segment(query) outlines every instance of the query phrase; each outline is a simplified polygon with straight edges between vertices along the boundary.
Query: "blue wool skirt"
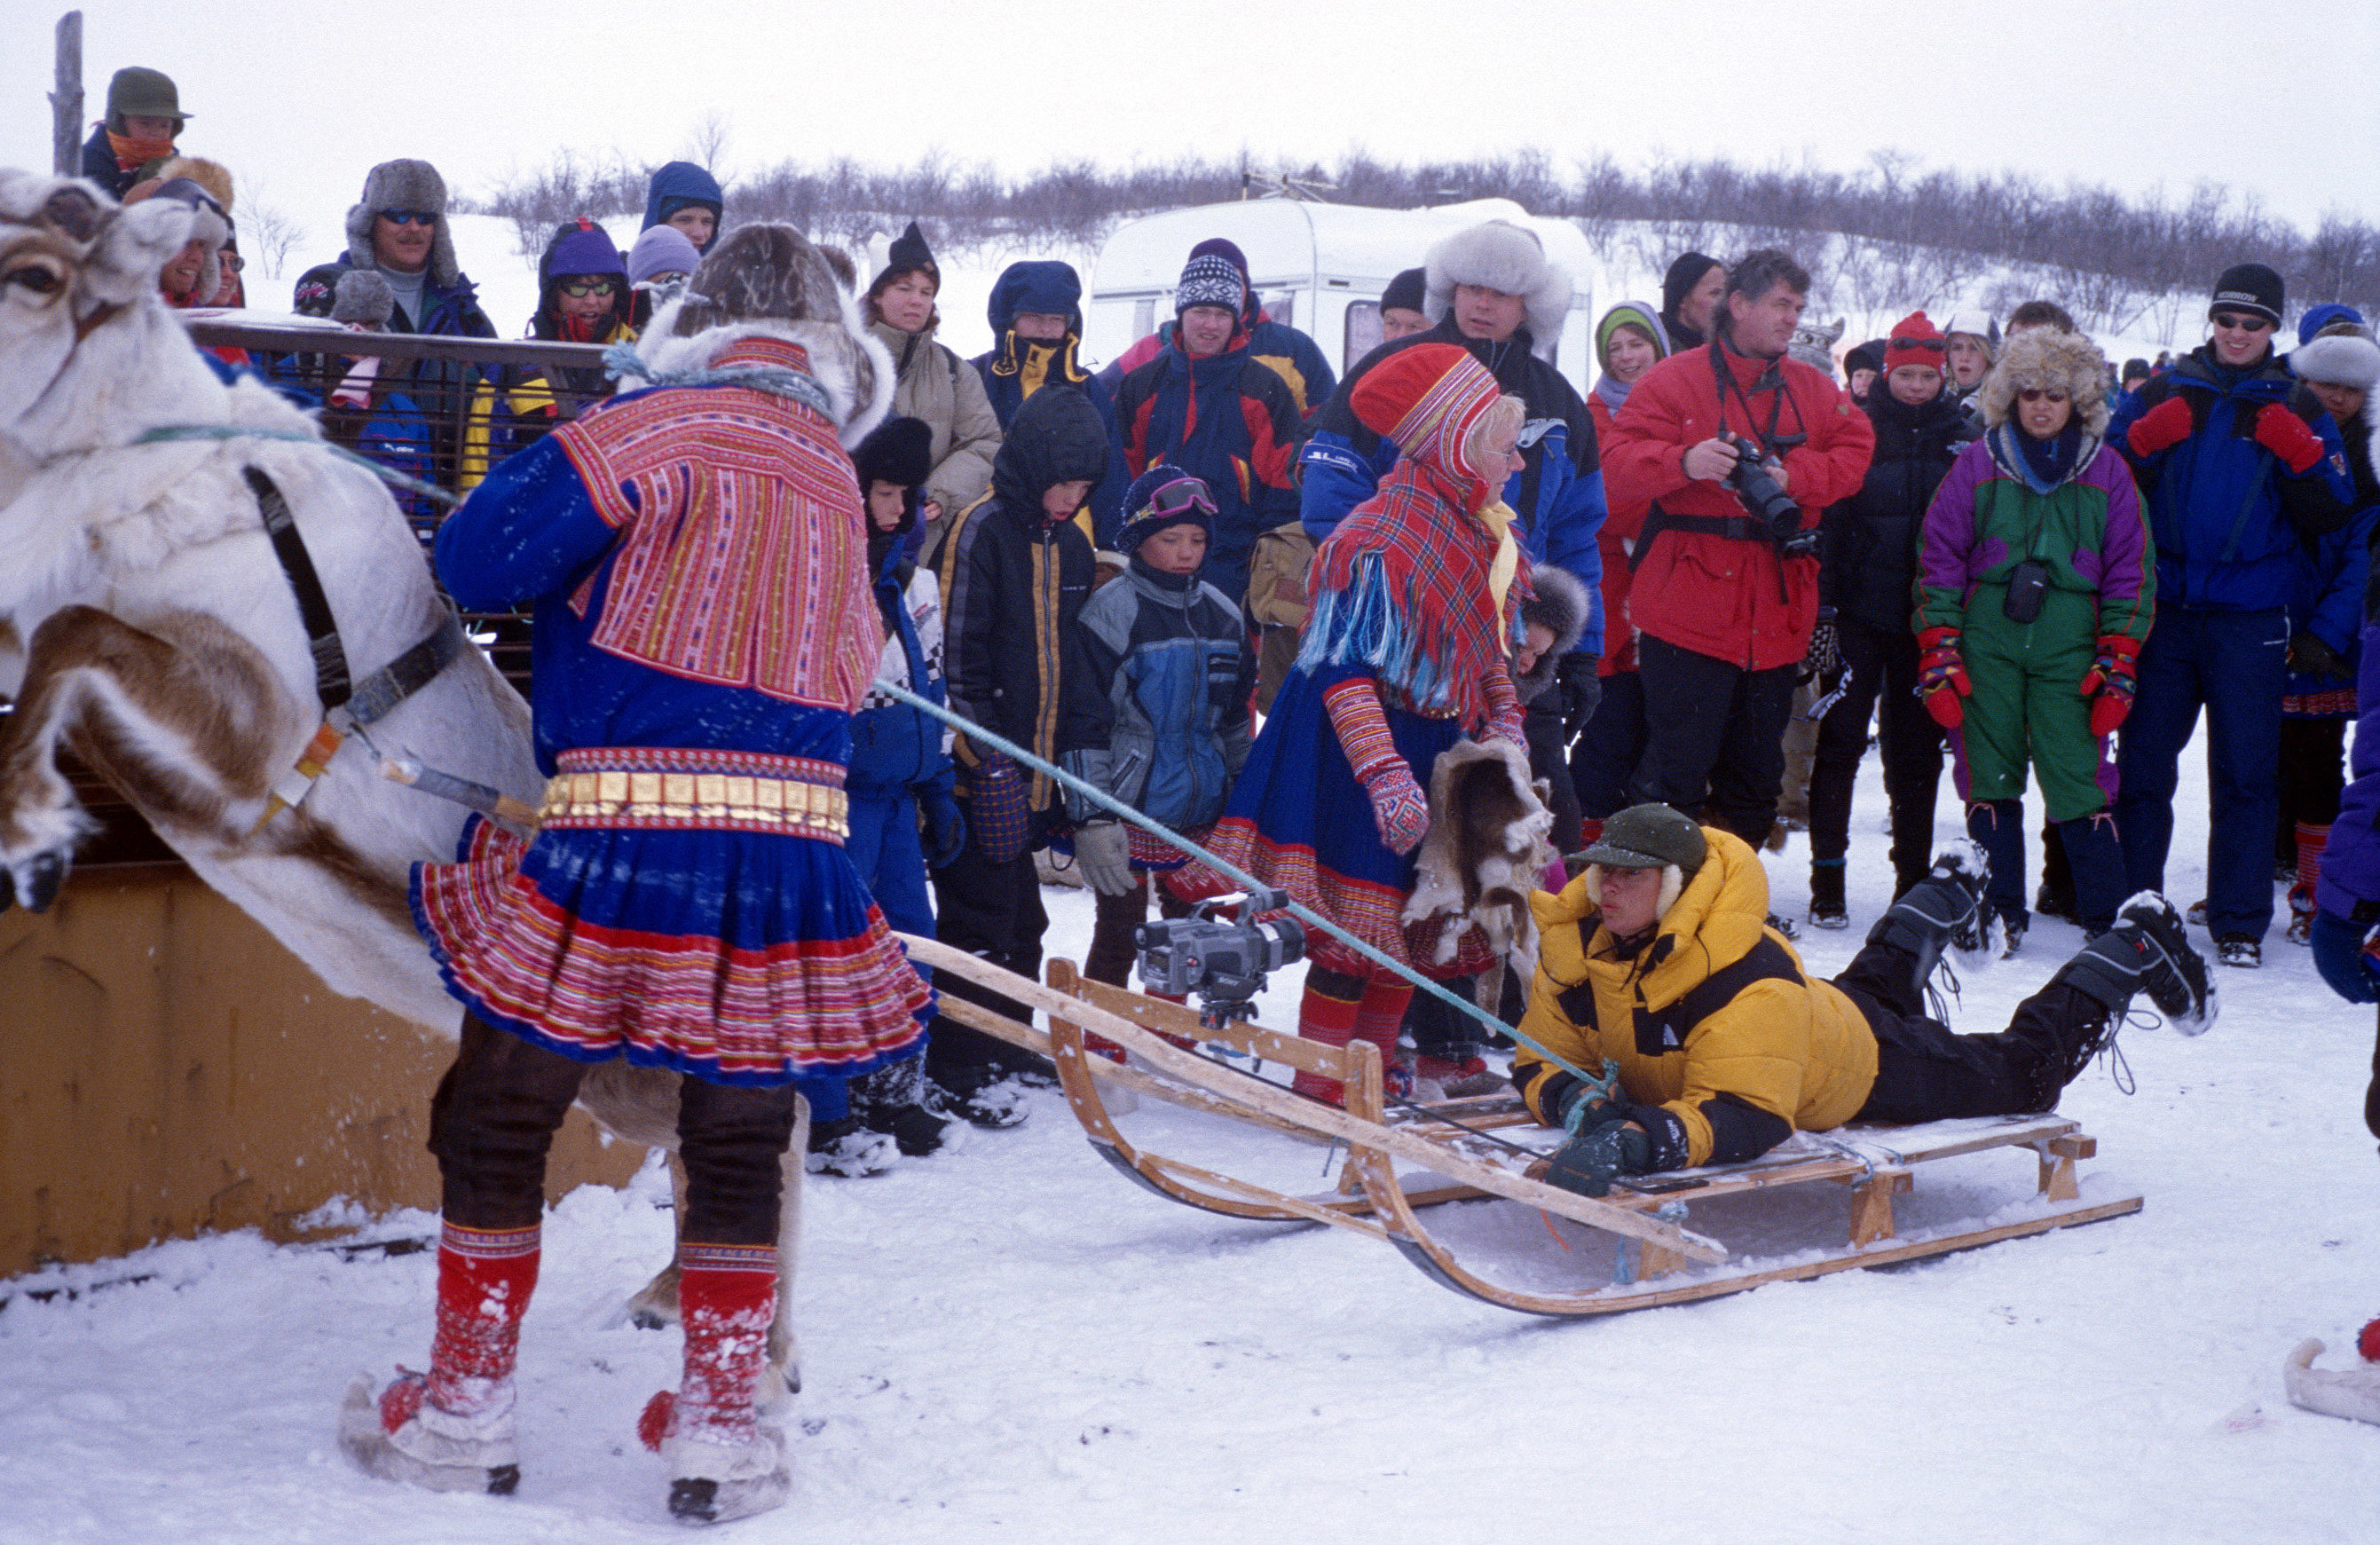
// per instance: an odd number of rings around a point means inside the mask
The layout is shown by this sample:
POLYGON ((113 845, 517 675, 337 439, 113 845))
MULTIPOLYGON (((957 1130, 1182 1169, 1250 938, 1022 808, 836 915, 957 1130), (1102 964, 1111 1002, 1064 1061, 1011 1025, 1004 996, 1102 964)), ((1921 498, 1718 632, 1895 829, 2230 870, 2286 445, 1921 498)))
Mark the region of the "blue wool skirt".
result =
MULTIPOLYGON (((1370 797, 1354 774, 1324 702, 1324 692, 1345 679, 1372 674, 1360 664, 1294 668, 1286 678, 1207 845, 1221 858, 1285 893, 1393 959, 1412 965, 1416 953, 1401 913, 1415 882, 1416 858, 1391 851, 1379 838, 1370 797)), ((1393 743, 1426 792, 1438 756, 1463 737, 1456 719, 1428 717, 1383 704, 1393 743)), ((1335 942, 1318 935, 1309 941, 1308 955, 1330 968, 1374 975, 1378 968, 1335 942)), ((1178 892, 1209 894, 1237 888, 1200 865, 1189 866, 1197 875, 1175 885, 1178 892)), ((1427 975, 1457 975, 1478 965, 1460 958, 1447 966, 1429 966, 1427 975)))

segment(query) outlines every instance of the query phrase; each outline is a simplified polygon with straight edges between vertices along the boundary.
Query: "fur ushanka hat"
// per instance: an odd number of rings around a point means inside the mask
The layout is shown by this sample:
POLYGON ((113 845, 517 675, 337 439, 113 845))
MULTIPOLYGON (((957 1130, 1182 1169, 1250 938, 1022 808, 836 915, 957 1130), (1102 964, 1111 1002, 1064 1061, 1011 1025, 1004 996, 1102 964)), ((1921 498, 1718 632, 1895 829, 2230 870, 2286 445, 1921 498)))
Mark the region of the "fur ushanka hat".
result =
POLYGON ((2029 328, 2008 338, 1979 393, 1986 425, 1996 428, 2009 420, 2017 393, 2023 388, 2064 389, 2073 404, 2074 419, 2091 437, 2104 437, 2110 415, 2105 387, 2106 359, 2100 349, 2088 337, 2046 327, 2029 328))
POLYGON ((1456 286, 1468 284, 1523 298, 1525 306, 1524 324, 1529 334, 1534 355, 1551 359, 1574 293, 1569 273, 1548 259, 1536 232, 1498 219, 1442 237, 1426 257, 1427 293, 1424 313, 1435 325, 1450 313, 1456 286))
POLYGON ((2303 380, 2370 392, 2380 383, 2380 343, 2376 343, 2371 330, 2362 324, 2358 314, 2345 308, 2337 308, 2347 315, 2325 322, 2316 334, 2287 356, 2291 371, 2303 380))
POLYGON ((357 267, 377 267, 371 238, 374 215, 382 211, 427 212, 436 216, 427 271, 430 280, 442 289, 453 287, 461 277, 447 221, 447 191, 442 176, 431 164, 421 160, 399 159, 376 164, 367 175, 360 201, 350 208, 346 220, 350 261, 357 267))
POLYGON ((1591 601, 1586 586, 1567 569, 1546 564, 1533 565, 1529 575, 1534 592, 1519 607, 1519 619, 1524 627, 1532 624, 1544 627, 1553 635, 1553 642, 1541 653, 1530 670, 1514 675, 1517 693, 1524 705, 1535 701, 1554 685, 1560 659, 1575 648, 1588 621, 1591 601))

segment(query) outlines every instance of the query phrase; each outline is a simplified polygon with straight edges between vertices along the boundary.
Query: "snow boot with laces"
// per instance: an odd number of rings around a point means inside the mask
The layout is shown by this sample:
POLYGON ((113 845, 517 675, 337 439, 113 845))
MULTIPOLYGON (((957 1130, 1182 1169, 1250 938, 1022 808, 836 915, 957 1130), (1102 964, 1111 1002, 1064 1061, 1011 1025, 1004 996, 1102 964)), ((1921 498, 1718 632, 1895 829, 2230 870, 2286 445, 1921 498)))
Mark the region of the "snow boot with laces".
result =
POLYGON ((2087 943, 2053 978, 2107 1007, 2112 1024, 2121 1018, 2133 994, 2144 991, 2169 1024, 2185 1035, 2200 1035, 2215 1022, 2219 1005, 2204 958, 2189 943, 2182 917, 2164 895, 2143 891, 2123 904, 2114 928, 2087 943))
POLYGON ((1985 948, 1988 915, 1982 897, 1989 870, 1980 847, 1970 840, 1953 840, 1939 849, 1926 878, 1898 899, 1871 928, 1866 942, 1892 945, 1906 951, 1917 961, 1916 979, 1922 982, 1931 978, 1946 946, 1972 955, 1985 948))
POLYGON ((339 1423, 340 1447, 366 1473, 428 1490, 510 1494, 520 1479, 514 1421, 514 1374, 520 1321, 535 1285, 540 1261, 540 1229, 480 1230, 446 1223, 442 1230, 434 1334, 429 1372, 400 1372, 375 1400, 369 1374, 357 1380, 344 1402, 339 1423))
POLYGON ((791 1493, 791 1477, 782 1429, 759 1419, 757 1396, 776 1307, 777 1251, 774 1246, 681 1245, 680 1302, 686 1342, 680 1390, 660 1392, 649 1402, 637 1425, 640 1440, 665 1459, 671 1478, 666 1507, 680 1524, 701 1525, 746 1517, 781 1506, 791 1493))

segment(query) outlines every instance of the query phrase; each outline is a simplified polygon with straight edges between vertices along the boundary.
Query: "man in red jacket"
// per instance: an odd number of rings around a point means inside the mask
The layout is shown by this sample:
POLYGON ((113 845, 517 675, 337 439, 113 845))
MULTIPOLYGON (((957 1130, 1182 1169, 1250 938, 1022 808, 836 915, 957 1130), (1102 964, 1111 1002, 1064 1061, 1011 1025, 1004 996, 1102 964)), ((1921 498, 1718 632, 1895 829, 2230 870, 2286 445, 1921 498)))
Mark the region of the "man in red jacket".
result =
POLYGON ((1610 499, 1653 501, 1634 550, 1631 600, 1649 736, 1628 797, 1698 813, 1755 845, 1768 833, 1782 780, 1781 734, 1789 712, 1796 668, 1808 648, 1818 600, 1815 539, 1822 509, 1858 490, 1874 450, 1872 425, 1828 375, 1785 357, 1811 281, 1787 253, 1764 249, 1746 255, 1731 271, 1711 342, 1664 359, 1638 382, 1614 420, 1603 460, 1610 499), (1765 473, 1774 490, 1744 486, 1765 473))

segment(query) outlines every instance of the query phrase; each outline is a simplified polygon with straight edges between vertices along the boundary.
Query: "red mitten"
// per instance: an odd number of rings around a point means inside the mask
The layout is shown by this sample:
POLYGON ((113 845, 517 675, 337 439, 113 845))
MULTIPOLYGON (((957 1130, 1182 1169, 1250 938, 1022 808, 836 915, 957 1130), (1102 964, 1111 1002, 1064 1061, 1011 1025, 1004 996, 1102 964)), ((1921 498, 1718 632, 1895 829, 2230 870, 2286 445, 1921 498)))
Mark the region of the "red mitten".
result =
POLYGON ((2187 400, 2178 395, 2171 395, 2134 421, 2128 433, 2128 444, 2134 454, 2144 456, 2155 455, 2178 444, 2192 433, 2194 424, 2187 400))
POLYGON ((2094 737, 2104 737, 2119 726, 2129 714, 2136 688, 2137 661, 2141 642, 2127 636, 2105 636, 2097 640, 2095 659, 2078 685, 2079 695, 2094 699, 2089 723, 2094 737))
POLYGON ((1483 739, 1504 739, 1526 749, 1523 709, 1509 673, 1498 668, 1482 676, 1482 693, 1489 711, 1483 739))
POLYGON ((1925 708, 1944 730, 1957 730, 1962 723, 1963 710, 1960 700, 1971 694, 1972 687, 1963 666, 1958 631, 1944 625, 1924 630, 1918 637, 1921 649, 1919 692, 1925 708))
POLYGON ((2272 453, 2295 474, 2303 474, 2320 461, 2325 450, 2322 439, 2303 420, 2283 404, 2270 402, 2260 410, 2255 422, 2254 440, 2272 453))

